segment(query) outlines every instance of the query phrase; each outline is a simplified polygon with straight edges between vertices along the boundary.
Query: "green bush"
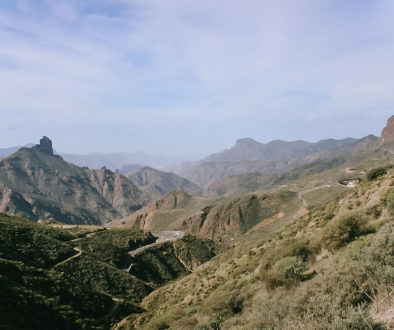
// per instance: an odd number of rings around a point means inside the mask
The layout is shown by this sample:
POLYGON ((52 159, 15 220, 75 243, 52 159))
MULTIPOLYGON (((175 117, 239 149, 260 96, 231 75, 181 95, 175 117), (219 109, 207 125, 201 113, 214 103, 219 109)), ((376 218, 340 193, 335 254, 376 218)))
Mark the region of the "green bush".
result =
POLYGON ((301 257, 303 261, 307 261, 308 258, 313 252, 310 246, 310 243, 308 239, 298 239, 285 250, 285 254, 286 256, 290 256, 301 257))
POLYGON ((334 250, 346 245, 362 234, 364 234, 365 227, 367 220, 362 216, 353 215, 341 218, 340 218, 332 222, 327 226, 322 235, 322 246, 330 250, 334 250))
POLYGON ((289 256, 283 258, 279 260, 275 263, 273 268, 278 271, 278 273, 286 279, 290 279, 301 280, 302 278, 302 273, 306 271, 307 269, 307 263, 302 260, 302 258, 295 256, 289 256))
POLYGON ((388 211, 392 214, 394 214, 394 188, 388 191, 386 197, 386 204, 388 211))
POLYGON ((379 167, 371 170, 366 174, 366 176, 369 181, 373 181, 374 180, 380 176, 385 175, 387 173, 387 169, 384 167, 379 167))

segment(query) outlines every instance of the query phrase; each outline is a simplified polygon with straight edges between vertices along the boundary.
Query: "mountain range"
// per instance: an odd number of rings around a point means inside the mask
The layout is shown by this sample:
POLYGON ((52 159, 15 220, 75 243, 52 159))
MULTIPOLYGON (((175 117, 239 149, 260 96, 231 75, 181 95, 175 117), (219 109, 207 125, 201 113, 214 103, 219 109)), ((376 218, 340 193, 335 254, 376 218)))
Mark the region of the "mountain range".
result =
POLYGON ((202 187, 207 188, 215 182, 230 176, 241 174, 254 173, 277 174, 284 173, 306 164, 311 163, 320 159, 346 156, 350 153, 360 152, 363 149, 368 149, 377 143, 378 138, 372 135, 370 135, 362 139, 355 139, 349 138, 341 140, 328 139, 313 143, 302 141, 289 142, 281 141, 273 141, 267 144, 260 143, 251 139, 241 139, 237 141, 234 147, 219 153, 213 154, 199 161, 185 163, 168 169, 179 175, 188 179, 202 187))
POLYGON ((197 178, 203 188, 172 172, 164 172, 148 167, 135 168, 126 175, 104 168, 92 170, 69 163, 53 151, 51 139, 43 137, 38 145, 21 148, 0 161, 0 213, 0 238, 0 294, 5 302, 0 305, 1 329, 39 329, 46 328, 69 329, 272 329, 392 329, 394 325, 393 259, 394 243, 394 116, 388 120, 380 138, 369 136, 362 139, 328 140, 316 143, 275 141, 264 145, 250 139, 240 139, 234 147, 186 166, 190 177, 197 178))
MULTIPOLYGON (((136 152, 132 153, 130 152, 106 153, 108 154, 96 152, 85 154, 79 154, 59 153, 54 150, 54 154, 58 154, 66 161, 81 167, 88 167, 91 169, 98 169, 105 167, 114 171, 118 169, 122 174, 126 174, 140 167, 147 166, 154 166, 152 167, 162 168, 179 163, 181 160, 179 159, 157 155, 149 155, 143 152, 136 152)), ((26 148, 30 148, 35 145, 31 143, 24 145, 5 148, 0 148, 0 157, 6 157, 14 153, 23 147, 26 148)))

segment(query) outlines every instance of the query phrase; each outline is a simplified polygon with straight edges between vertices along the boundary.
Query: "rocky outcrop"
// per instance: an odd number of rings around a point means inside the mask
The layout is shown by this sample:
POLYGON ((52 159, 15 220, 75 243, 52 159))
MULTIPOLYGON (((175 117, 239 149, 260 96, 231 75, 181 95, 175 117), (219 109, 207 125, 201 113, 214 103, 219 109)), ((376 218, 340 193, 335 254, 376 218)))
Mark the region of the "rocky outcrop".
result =
POLYGON ((91 170, 79 167, 66 162, 59 156, 53 154, 52 143, 50 139, 44 137, 37 146, 30 148, 22 148, 17 152, 0 161, 0 212, 6 212, 12 214, 22 215, 33 221, 51 219, 61 222, 79 224, 104 224, 116 218, 127 216, 139 209, 150 201, 150 197, 118 172, 113 172, 104 168, 99 170, 91 170))
POLYGON ((45 135, 41 140, 40 138, 40 143, 37 145, 33 147, 42 152, 48 155, 53 155, 52 141, 47 137, 45 135))
POLYGON ((392 116, 388 119, 386 127, 383 130, 381 135, 381 139, 382 143, 390 142, 394 142, 394 116, 392 116))

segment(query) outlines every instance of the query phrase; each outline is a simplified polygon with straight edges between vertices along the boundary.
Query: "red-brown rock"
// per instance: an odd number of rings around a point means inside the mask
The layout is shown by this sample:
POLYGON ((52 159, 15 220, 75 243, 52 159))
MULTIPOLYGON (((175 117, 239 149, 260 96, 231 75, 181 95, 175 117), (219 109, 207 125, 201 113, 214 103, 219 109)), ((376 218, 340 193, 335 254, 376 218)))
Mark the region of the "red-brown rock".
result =
POLYGON ((381 137, 382 142, 394 142, 394 116, 392 116, 388 119, 386 127, 383 129, 381 137))

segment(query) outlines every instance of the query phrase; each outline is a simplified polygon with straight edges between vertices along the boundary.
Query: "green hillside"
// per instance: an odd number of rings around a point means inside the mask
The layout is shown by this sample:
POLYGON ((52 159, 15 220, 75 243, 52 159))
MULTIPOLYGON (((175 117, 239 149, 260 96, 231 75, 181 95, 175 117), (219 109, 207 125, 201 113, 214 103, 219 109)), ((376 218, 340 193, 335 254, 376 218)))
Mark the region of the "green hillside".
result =
POLYGON ((394 277, 394 224, 393 219, 394 169, 387 167, 382 170, 367 172, 367 179, 355 187, 340 193, 322 206, 310 207, 307 212, 296 221, 276 232, 270 232, 267 227, 247 233, 231 248, 199 268, 192 274, 160 288, 144 299, 142 305, 148 311, 137 317, 131 317, 123 328, 160 329, 275 329, 325 329, 329 327, 337 329, 384 329, 393 327, 394 277))
POLYGON ((131 257, 128 252, 155 241, 156 237, 137 229, 106 229, 102 227, 76 226, 35 223, 19 217, 0 214, 0 293, 3 299, 0 309, 1 322, 0 329, 40 329, 44 328, 59 329, 106 329, 130 314, 144 311, 138 305, 153 289, 190 272, 189 267, 204 262, 214 256, 214 245, 191 238, 185 238, 180 242, 170 242, 157 245, 157 251, 168 250, 159 263, 155 260, 143 260, 144 264, 159 268, 163 265, 170 265, 175 258, 178 262, 176 272, 170 277, 165 277, 163 273, 159 273, 160 281, 151 281, 140 274, 134 275, 124 270, 123 265, 129 263, 131 257), (206 252, 200 254, 202 244, 207 247, 206 252), (184 258, 184 263, 179 260, 184 258))

